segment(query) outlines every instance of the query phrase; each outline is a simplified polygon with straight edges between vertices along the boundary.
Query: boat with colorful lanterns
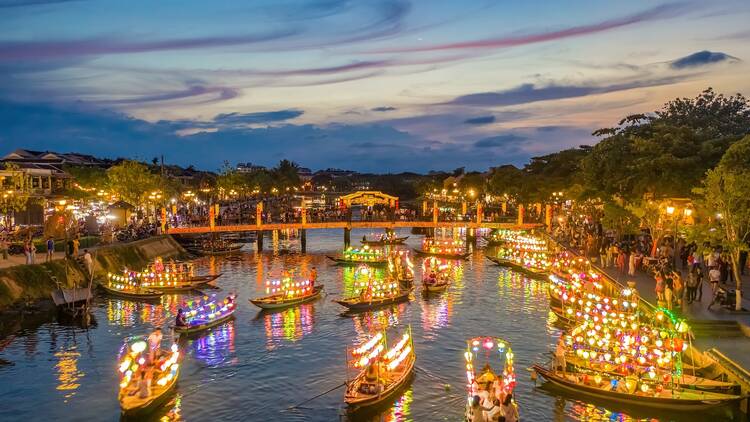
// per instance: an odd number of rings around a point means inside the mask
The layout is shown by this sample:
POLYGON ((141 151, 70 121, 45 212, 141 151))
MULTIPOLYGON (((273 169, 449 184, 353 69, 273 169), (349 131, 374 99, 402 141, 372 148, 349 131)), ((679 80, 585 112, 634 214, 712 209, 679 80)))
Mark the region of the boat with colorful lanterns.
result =
POLYGON ((172 260, 165 263, 162 257, 158 257, 142 271, 146 273, 163 274, 169 274, 174 277, 196 283, 201 284, 208 284, 219 278, 222 274, 221 273, 213 275, 195 275, 195 267, 193 262, 180 262, 172 260))
POLYGON ((445 291, 451 284, 453 277, 452 272, 451 274, 452 267, 448 261, 446 260, 434 257, 429 257, 423 261, 423 276, 422 280, 423 288, 425 293, 436 293, 445 291))
POLYGON ((410 236, 406 236, 400 237, 396 236, 391 232, 387 232, 389 233, 382 234, 376 239, 368 239, 365 235, 360 242, 364 245, 375 246, 396 245, 403 244, 410 236))
POLYGON ((494 412, 503 412, 495 403, 505 403, 504 411, 515 412, 515 420, 518 420, 518 407, 513 395, 516 384, 516 375, 514 369, 514 355, 510 343, 498 337, 482 336, 472 338, 467 340, 464 354, 467 382, 467 399, 465 417, 467 422, 474 421, 474 411, 487 411, 489 416, 494 416, 494 412), (478 406, 472 406, 478 399, 478 406))
POLYGON ((373 272, 364 265, 358 269, 357 274, 365 276, 355 278, 354 287, 359 290, 359 295, 333 301, 353 311, 361 311, 402 302, 409 301, 412 289, 403 289, 398 281, 393 279, 387 278, 383 280, 375 279, 373 272), (363 282, 361 278, 365 279, 363 282))
POLYGON ((463 260, 468 258, 471 253, 467 252, 463 244, 460 240, 446 239, 425 238, 421 249, 414 248, 415 253, 421 255, 449 259, 459 259, 463 260))
POLYGON ((486 246, 491 247, 502 245, 507 241, 514 238, 514 237, 525 233, 525 232, 517 230, 501 229, 496 229, 491 232, 488 236, 483 237, 486 243, 486 246))
POLYGON ((550 272, 551 260, 546 241, 530 235, 517 234, 510 237, 497 249, 496 256, 487 256, 487 258, 498 265, 504 266, 532 277, 542 279, 547 277, 550 272))
POLYGON ((391 251, 388 256, 388 275, 399 282, 402 288, 407 289, 413 287, 414 277, 414 266, 409 255, 409 251, 405 250, 399 250, 397 251, 391 251))
POLYGON ((148 338, 139 336, 126 339, 120 351, 118 358, 118 371, 120 379, 118 398, 123 416, 130 417, 142 417, 152 412, 161 406, 170 397, 176 386, 179 375, 179 363, 180 353, 177 344, 173 344, 169 350, 161 350, 157 348, 150 351, 148 338))
POLYGON ((392 398, 406 386, 411 378, 415 365, 416 357, 414 350, 411 328, 409 325, 405 332, 393 346, 388 348, 385 330, 378 332, 364 343, 353 349, 347 348, 347 374, 350 368, 357 370, 357 374, 352 380, 347 379, 344 399, 350 413, 367 408, 371 408, 386 402, 392 398))
POLYGON ((129 273, 125 272, 121 275, 117 274, 108 273, 106 281, 99 283, 99 287, 109 295, 115 297, 134 300, 151 301, 159 300, 164 294, 164 292, 138 284, 133 278, 131 278, 129 273))
POLYGON ((190 335, 214 327, 234 318, 234 313, 236 309, 236 295, 231 294, 222 300, 217 300, 215 295, 210 296, 204 296, 186 301, 179 310, 173 329, 177 333, 185 335, 190 335))
POLYGON ((704 410, 718 407, 734 405, 746 398, 743 396, 680 388, 679 386, 671 387, 662 383, 650 383, 641 381, 633 377, 626 377, 597 373, 593 375, 577 372, 560 371, 555 368, 546 368, 540 365, 533 365, 532 370, 551 384, 578 397, 582 395, 594 398, 633 406, 682 411, 704 410))
POLYGON ((116 290, 120 291, 144 289, 166 293, 183 292, 194 290, 205 284, 204 282, 194 281, 190 280, 185 273, 180 274, 176 273, 163 272, 159 273, 150 271, 134 271, 126 269, 121 274, 107 273, 107 284, 104 290, 116 290))
POLYGON ((386 256, 382 250, 369 247, 368 245, 365 245, 361 248, 357 248, 349 247, 344 250, 341 257, 326 256, 331 260, 340 265, 357 265, 364 264, 372 266, 386 266, 388 263, 386 256))
POLYGON ((263 309, 280 309, 295 306, 304 303, 312 301, 319 298, 324 288, 324 285, 315 285, 312 280, 294 280, 290 275, 286 275, 279 280, 270 280, 266 282, 266 290, 267 296, 248 300, 254 305, 263 309))

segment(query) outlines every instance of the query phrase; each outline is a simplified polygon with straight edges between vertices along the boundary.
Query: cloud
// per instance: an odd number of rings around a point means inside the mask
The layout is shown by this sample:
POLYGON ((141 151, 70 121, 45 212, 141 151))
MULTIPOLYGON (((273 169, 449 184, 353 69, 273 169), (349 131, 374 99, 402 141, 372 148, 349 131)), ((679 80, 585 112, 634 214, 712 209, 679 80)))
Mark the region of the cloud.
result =
POLYGON ((65 3, 77 1, 81 0, 0 0, 0 9, 5 8, 11 8, 31 6, 51 4, 65 3))
POLYGON ((651 79, 644 79, 633 81, 628 81, 606 85, 567 85, 553 84, 546 86, 537 86, 531 83, 524 84, 504 91, 476 93, 457 97, 445 104, 457 105, 480 106, 486 107, 491 106, 499 107, 524 104, 543 101, 566 99, 640 88, 675 84, 686 79, 691 75, 683 75, 651 79))
POLYGON ((495 116, 491 115, 487 116, 483 116, 472 118, 471 118, 464 120, 464 124, 478 125, 482 125, 494 123, 496 120, 495 116))
POLYGON ((485 148, 508 147, 512 147, 516 146, 528 138, 514 134, 504 134, 495 136, 484 138, 477 141, 472 145, 477 148, 485 148))
POLYGON ((302 115, 305 111, 294 109, 276 111, 248 113, 243 114, 239 113, 234 113, 220 114, 213 118, 213 122, 219 124, 227 125, 246 124, 253 124, 273 122, 285 121, 294 119, 302 115))
POLYGON ((371 111, 378 112, 384 112, 393 111, 397 110, 397 108, 390 106, 379 106, 381 107, 376 107, 371 109, 371 111))
POLYGON ((687 10, 687 3, 667 3, 637 13, 614 19, 602 21, 594 24, 578 26, 556 31, 533 33, 527 35, 495 38, 442 44, 385 49, 370 51, 374 53, 395 53, 452 50, 491 49, 507 48, 580 36, 603 32, 643 22, 669 18, 679 16, 687 10))
POLYGON ((150 95, 118 99, 97 101, 101 104, 118 104, 122 105, 135 104, 143 104, 157 102, 177 100, 211 95, 212 96, 199 102, 206 103, 231 99, 236 97, 240 94, 237 89, 226 87, 215 87, 200 85, 194 85, 185 89, 154 94, 150 95))
POLYGON ((723 62, 736 62, 740 60, 734 57, 721 52, 713 52, 706 50, 697 52, 675 60, 670 63, 670 67, 674 69, 681 69, 698 67, 723 62))
POLYGON ((88 57, 105 55, 138 53, 195 49, 236 46, 243 46, 281 39, 298 33, 293 28, 264 34, 228 36, 202 37, 147 41, 143 40, 125 40, 110 38, 95 38, 58 41, 54 40, 40 41, 10 41, 0 42, 0 61, 36 60, 72 57, 88 57))

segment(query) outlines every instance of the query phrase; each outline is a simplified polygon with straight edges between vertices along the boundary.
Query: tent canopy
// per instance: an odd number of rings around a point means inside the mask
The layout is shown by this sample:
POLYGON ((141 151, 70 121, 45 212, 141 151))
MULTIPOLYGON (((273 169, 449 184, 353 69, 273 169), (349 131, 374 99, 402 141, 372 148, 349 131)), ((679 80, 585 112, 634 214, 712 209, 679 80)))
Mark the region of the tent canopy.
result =
POLYGON ((354 205, 363 205, 367 206, 380 205, 380 204, 395 207, 399 198, 379 191, 359 191, 347 195, 341 196, 340 200, 344 206, 348 208, 354 205))

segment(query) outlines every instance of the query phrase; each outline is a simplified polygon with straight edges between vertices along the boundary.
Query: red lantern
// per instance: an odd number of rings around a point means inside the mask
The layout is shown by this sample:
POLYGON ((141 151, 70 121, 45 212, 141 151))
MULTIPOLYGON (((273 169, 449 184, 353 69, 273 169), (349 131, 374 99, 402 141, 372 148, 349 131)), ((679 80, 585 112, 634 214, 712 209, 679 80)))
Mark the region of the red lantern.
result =
POLYGON ((676 338, 673 340, 674 346, 673 350, 676 352, 681 352, 683 348, 684 343, 682 339, 680 338, 676 338))

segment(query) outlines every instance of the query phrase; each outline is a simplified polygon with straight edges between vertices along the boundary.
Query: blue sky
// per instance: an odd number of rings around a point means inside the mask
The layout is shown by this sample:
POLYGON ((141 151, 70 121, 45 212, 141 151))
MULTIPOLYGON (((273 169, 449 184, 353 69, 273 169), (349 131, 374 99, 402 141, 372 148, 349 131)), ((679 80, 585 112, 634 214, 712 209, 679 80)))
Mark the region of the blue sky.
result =
POLYGON ((628 113, 652 111, 671 98, 696 95, 709 85, 726 94, 749 93, 750 3, 745 0, 704 2, 490 1, 378 0, 130 1, 60 0, 0 0, 0 154, 16 148, 69 151, 147 159, 163 153, 169 162, 216 170, 224 160, 272 164, 285 157, 312 168, 341 167, 373 172, 466 168, 481 170, 506 163, 523 164, 529 157, 596 141, 589 133, 600 127, 611 126, 628 113))

